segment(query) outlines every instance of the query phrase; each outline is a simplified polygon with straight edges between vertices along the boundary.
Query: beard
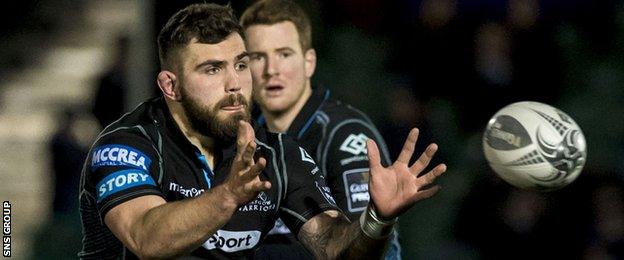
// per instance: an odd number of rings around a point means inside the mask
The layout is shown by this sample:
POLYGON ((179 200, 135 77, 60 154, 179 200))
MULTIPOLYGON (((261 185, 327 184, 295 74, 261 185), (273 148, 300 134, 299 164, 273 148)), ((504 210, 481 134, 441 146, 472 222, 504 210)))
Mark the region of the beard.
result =
POLYGON ((193 98, 182 87, 181 91, 182 97, 182 106, 186 114, 193 129, 205 136, 211 137, 215 138, 217 142, 224 142, 229 143, 236 140, 239 123, 240 120, 250 122, 250 102, 246 100, 244 96, 240 93, 228 95, 211 108, 203 106, 199 101, 193 98), (224 119, 220 119, 217 114, 221 107, 235 105, 243 105, 243 112, 234 113, 224 119))

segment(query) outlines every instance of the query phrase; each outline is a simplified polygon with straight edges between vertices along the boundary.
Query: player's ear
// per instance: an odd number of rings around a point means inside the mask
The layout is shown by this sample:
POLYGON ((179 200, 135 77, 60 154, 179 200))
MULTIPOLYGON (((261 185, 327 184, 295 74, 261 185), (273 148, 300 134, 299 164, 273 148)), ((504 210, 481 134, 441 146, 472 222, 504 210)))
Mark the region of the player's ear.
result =
POLYGON ((158 85, 162 92, 165 97, 175 101, 181 100, 180 89, 180 85, 175 74, 170 71, 164 70, 158 73, 157 80, 158 85))
POLYGON ((305 52, 304 56, 305 62, 305 73, 307 78, 311 78, 315 71, 317 59, 315 49, 311 48, 306 51, 305 52))

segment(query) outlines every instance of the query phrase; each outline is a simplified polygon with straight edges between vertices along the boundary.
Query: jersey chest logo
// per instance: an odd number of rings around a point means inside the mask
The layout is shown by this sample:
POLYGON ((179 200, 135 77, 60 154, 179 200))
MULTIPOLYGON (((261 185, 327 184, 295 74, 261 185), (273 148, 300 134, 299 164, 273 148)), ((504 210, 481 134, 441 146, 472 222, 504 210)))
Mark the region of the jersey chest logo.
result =
POLYGON ((251 211, 262 212, 266 212, 271 211, 276 209, 276 205, 267 194, 263 191, 262 190, 256 198, 256 199, 243 206, 238 209, 241 212, 247 212, 251 211))
POLYGON ((367 154, 366 145, 366 141, 370 138, 365 135, 366 134, 361 133, 357 135, 353 134, 350 134, 341 145, 340 150, 346 152, 350 153, 354 155, 367 154))

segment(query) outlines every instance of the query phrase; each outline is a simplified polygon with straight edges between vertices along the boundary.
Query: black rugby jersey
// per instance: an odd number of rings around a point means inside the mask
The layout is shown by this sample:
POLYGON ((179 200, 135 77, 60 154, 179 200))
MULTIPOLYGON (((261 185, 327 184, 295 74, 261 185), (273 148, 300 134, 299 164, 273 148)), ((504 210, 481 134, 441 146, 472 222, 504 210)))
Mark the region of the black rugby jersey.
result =
MULTIPOLYGON (((80 189, 80 208, 83 230, 83 249, 78 255, 82 258, 120 258, 131 259, 136 258, 112 233, 104 223, 104 215, 116 205, 140 196, 157 195, 168 201, 176 201, 197 196, 225 180, 236 152, 236 144, 220 145, 220 153, 215 154, 217 165, 209 165, 196 147, 186 138, 173 120, 163 98, 161 97, 147 101, 106 128, 98 137, 91 149, 82 173, 80 189)), ((257 198, 239 208, 226 225, 222 227, 200 247, 193 251, 191 255, 206 258, 249 258, 253 256, 253 251, 273 226, 278 216, 296 233, 308 219, 321 212, 337 208, 323 176, 313 160, 308 157, 306 151, 285 135, 267 133, 256 126, 257 157, 265 157, 267 164, 260 177, 272 182, 272 188, 259 194, 257 198)))
MULTIPOLYGON (((287 135, 293 137, 317 162, 323 174, 326 174, 326 181, 338 205, 351 221, 356 221, 368 205, 370 198, 368 191, 369 173, 369 165, 366 147, 366 141, 370 139, 374 140, 378 146, 381 154, 381 164, 387 167, 391 162, 385 142, 377 129, 367 115, 355 108, 340 101, 330 98, 330 90, 319 87, 314 89, 312 94, 287 131, 287 135)), ((268 239, 271 244, 275 249, 268 249, 272 252, 260 252, 262 257, 268 254, 267 258, 276 258, 276 255, 280 257, 293 258, 292 254, 289 256, 277 251, 283 251, 283 244, 293 244, 292 248, 301 248, 284 225, 279 220, 268 239)), ((393 235, 390 246, 386 255, 386 259, 393 259, 400 258, 400 247, 396 235, 393 235)), ((260 115, 258 119, 259 124, 266 127, 266 120, 260 115)))

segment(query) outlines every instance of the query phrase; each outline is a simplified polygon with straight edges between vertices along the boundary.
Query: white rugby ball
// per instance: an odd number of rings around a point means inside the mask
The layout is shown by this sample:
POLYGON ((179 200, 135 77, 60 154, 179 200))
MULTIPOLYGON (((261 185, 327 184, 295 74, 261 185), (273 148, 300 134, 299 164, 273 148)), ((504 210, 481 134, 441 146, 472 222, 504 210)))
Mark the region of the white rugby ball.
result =
POLYGON ((505 181, 519 188, 543 190, 545 191, 558 189, 574 181, 580 173, 586 161, 586 140, 581 130, 574 120, 561 110, 545 104, 537 102, 524 101, 511 104, 498 111, 489 121, 483 136, 483 147, 485 156, 492 169, 505 181))

